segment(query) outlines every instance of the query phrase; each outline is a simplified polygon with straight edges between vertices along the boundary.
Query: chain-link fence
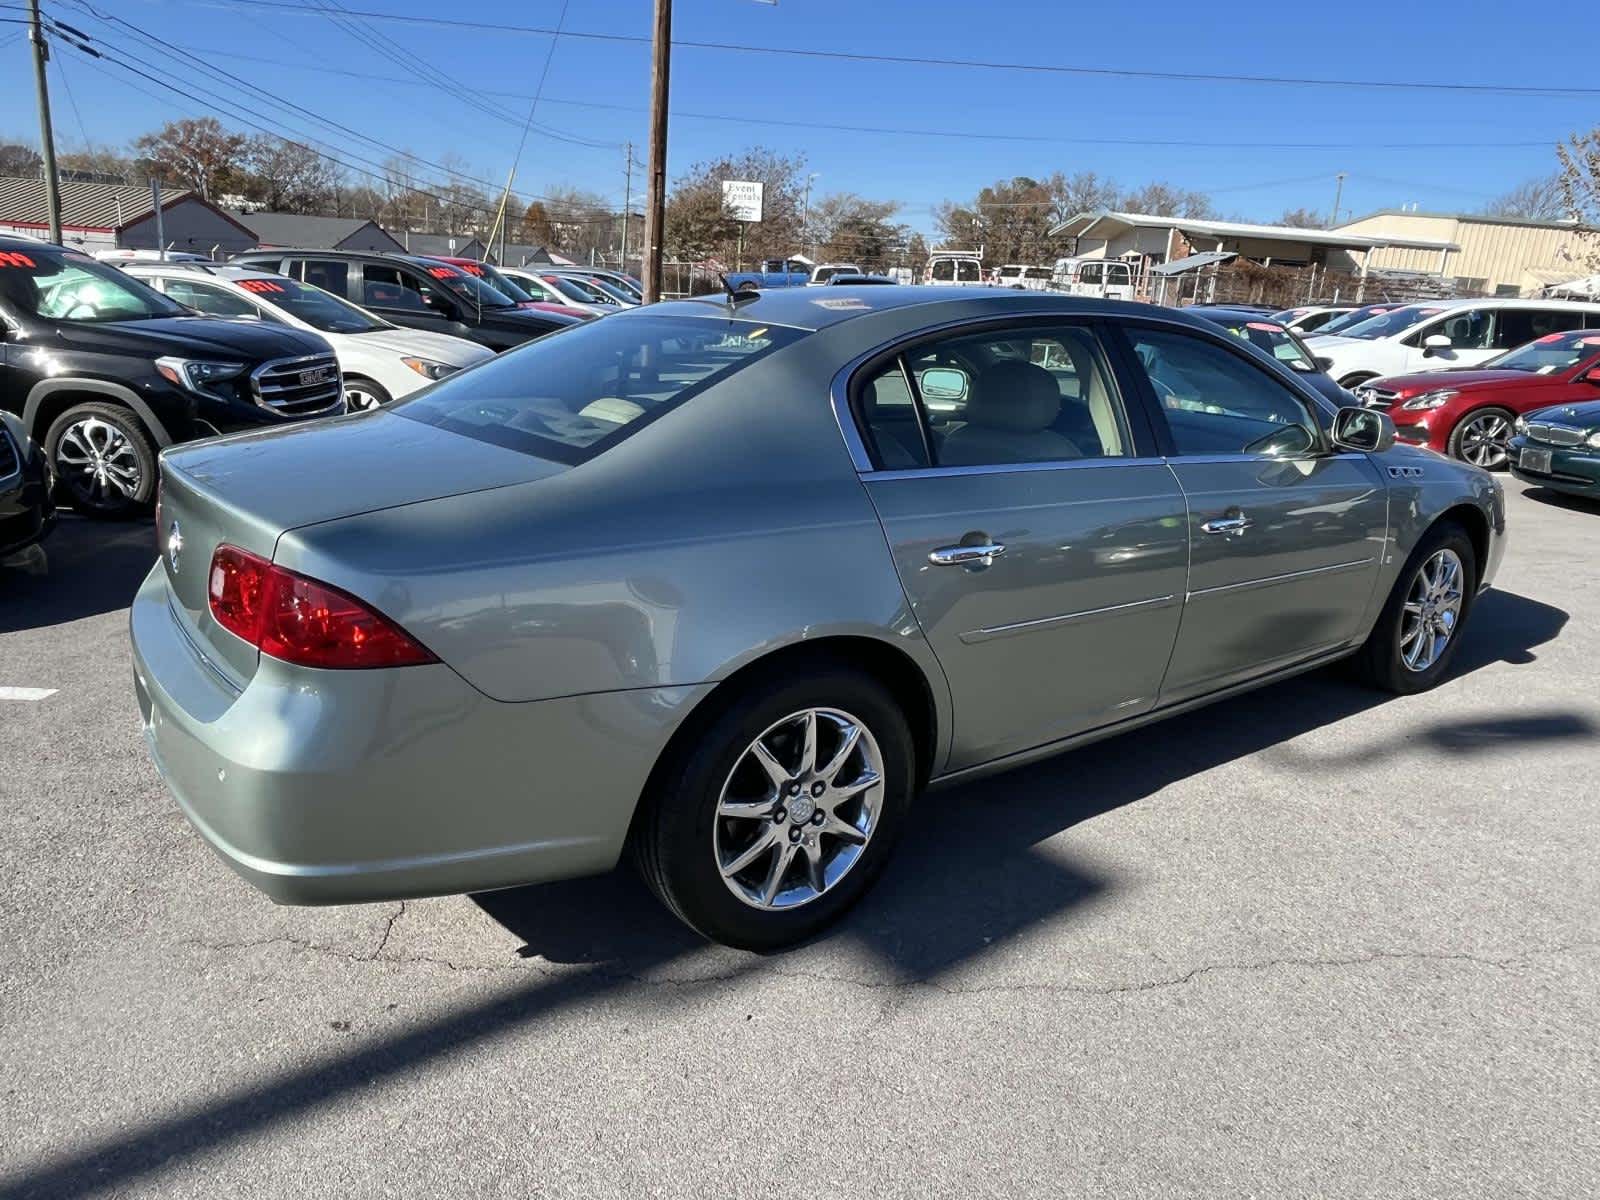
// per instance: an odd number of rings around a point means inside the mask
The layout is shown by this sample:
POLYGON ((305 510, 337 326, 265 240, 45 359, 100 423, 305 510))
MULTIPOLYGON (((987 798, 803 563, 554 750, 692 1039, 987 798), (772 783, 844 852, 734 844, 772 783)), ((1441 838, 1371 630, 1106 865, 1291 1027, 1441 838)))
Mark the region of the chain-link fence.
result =
POLYGON ((1297 306, 1417 301, 1486 295, 1482 290, 1462 287, 1456 278, 1412 272, 1370 271, 1364 279, 1358 272, 1326 269, 1315 265, 1305 267, 1267 266, 1241 258, 1167 278, 1154 277, 1146 281, 1145 290, 1150 301, 1172 306, 1201 303, 1266 305, 1281 309, 1297 306))

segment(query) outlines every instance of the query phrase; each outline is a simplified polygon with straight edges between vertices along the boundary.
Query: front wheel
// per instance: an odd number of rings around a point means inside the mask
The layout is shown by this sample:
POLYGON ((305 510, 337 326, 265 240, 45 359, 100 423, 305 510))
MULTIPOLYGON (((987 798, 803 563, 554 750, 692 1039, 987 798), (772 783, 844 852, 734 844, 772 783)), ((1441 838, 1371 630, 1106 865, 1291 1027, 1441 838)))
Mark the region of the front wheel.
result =
POLYGON ((769 951, 804 939, 836 920, 863 895, 885 863, 903 823, 915 782, 915 757, 907 721, 889 693, 869 677, 840 666, 787 682, 768 680, 724 697, 713 716, 664 763, 634 830, 634 854, 646 882, 676 915, 707 937, 740 948, 769 951))
POLYGON ((1459 525, 1445 524, 1429 530, 1408 559, 1368 639, 1356 658, 1363 675, 1374 685, 1399 694, 1413 694, 1431 689, 1441 681, 1459 646, 1460 629, 1469 614, 1477 586, 1478 568, 1473 542, 1459 525))
POLYGON ((388 405, 393 397, 379 384, 362 376, 346 376, 344 384, 344 391, 349 411, 368 411, 388 405))
POLYGON ((1514 414, 1502 408, 1486 408, 1475 411, 1459 422, 1450 437, 1448 446, 1451 456, 1487 470, 1504 470, 1509 463, 1509 440, 1513 432, 1514 414))
POLYGON ((141 510, 154 499, 157 480, 156 453, 142 423, 132 411, 115 404, 90 401, 67 410, 50 425, 45 441, 45 451, 62 500, 84 515, 111 518, 127 516, 141 510))

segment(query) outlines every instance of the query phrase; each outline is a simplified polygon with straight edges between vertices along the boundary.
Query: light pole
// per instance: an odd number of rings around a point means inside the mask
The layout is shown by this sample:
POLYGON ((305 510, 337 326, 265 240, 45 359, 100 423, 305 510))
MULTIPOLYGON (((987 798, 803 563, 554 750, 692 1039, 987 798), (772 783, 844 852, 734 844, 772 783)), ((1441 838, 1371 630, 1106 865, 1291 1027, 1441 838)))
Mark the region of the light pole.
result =
POLYGON ((819 173, 813 172, 807 175, 804 191, 802 221, 802 240, 804 253, 809 257, 812 253, 809 220, 809 199, 813 181, 819 177, 819 173))

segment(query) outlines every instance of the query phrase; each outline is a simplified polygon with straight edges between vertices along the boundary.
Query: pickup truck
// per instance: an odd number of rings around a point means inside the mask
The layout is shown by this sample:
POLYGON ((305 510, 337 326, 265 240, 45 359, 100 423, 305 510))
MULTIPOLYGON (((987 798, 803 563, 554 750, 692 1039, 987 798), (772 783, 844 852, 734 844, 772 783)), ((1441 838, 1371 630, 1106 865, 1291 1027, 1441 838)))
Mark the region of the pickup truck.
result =
POLYGON ((757 271, 728 273, 726 280, 734 287, 778 288, 826 283, 829 277, 835 274, 859 274, 860 270, 856 265, 844 263, 828 263, 815 266, 803 257, 781 260, 764 260, 757 271))

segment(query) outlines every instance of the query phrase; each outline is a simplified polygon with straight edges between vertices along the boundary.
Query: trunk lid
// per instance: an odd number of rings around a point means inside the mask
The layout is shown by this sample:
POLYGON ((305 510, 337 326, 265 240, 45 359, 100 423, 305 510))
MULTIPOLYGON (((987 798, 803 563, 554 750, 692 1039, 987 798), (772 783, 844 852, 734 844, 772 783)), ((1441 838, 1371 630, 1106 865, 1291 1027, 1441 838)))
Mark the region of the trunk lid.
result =
POLYGON ((226 542, 271 560, 281 534, 291 529, 431 499, 529 482, 568 470, 565 466, 379 411, 183 446, 163 453, 158 542, 177 618, 197 647, 229 682, 240 689, 255 671, 259 651, 213 621, 208 595, 210 561, 217 546, 226 542))

